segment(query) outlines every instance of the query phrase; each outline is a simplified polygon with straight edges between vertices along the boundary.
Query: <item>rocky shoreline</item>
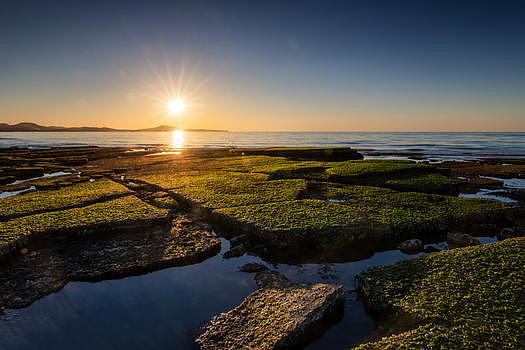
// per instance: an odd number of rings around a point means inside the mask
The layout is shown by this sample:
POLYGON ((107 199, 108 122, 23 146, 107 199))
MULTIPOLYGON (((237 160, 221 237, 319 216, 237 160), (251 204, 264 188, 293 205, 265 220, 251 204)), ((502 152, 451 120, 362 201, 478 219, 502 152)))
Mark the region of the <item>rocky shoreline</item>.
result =
MULTIPOLYGON (((516 237, 525 235, 523 189, 506 187, 503 179, 524 177, 525 162, 495 159, 464 162, 433 163, 425 161, 363 159, 361 154, 349 148, 194 149, 165 155, 156 148, 131 153, 129 148, 71 147, 36 150, 12 148, 1 149, 0 200, 0 309, 22 308, 51 293, 58 291, 71 281, 98 281, 138 275, 168 267, 197 264, 219 253, 221 244, 216 234, 230 240, 230 250, 223 254, 224 260, 251 254, 273 264, 284 263, 293 264, 358 261, 371 256, 378 251, 398 248, 412 254, 430 253, 423 259, 450 261, 476 248, 481 255, 487 249, 496 261, 505 250, 480 247, 455 248, 479 243, 473 236, 497 236, 504 248, 509 243, 521 259, 524 247, 516 237), (500 190, 514 201, 458 197, 458 193, 475 192, 486 188, 500 190), (425 244, 447 240, 449 251, 434 253, 436 249, 425 244)), ((247 296, 239 306, 212 319, 196 339, 203 349, 250 347, 274 349, 303 347, 320 336, 342 317, 345 290, 339 285, 320 283, 308 284, 291 282, 285 276, 255 264, 240 269, 249 272, 257 272, 256 279, 259 289, 247 296)), ((385 290, 370 286, 366 271, 358 276, 360 292, 371 313, 379 320, 387 320, 382 328, 392 335, 392 342, 428 338, 428 326, 444 334, 464 335, 453 326, 423 320, 398 308, 394 313, 402 316, 392 321, 393 303, 384 296, 385 290)), ((421 260, 409 260, 413 267, 395 276, 401 281, 418 269, 421 260)), ((377 283, 385 283, 392 278, 378 272, 377 283)), ((486 271, 499 271, 500 266, 492 266, 486 271)), ((515 275, 519 282, 524 276, 515 275)))

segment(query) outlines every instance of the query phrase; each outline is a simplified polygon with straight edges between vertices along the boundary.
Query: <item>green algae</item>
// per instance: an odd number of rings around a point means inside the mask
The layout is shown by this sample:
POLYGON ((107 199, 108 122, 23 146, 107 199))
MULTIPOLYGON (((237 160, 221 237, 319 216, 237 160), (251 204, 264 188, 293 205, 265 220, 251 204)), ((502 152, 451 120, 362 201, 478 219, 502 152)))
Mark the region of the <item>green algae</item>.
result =
POLYGON ((369 307, 387 317, 393 318, 388 322, 394 324, 401 314, 422 326, 406 333, 385 338, 378 342, 361 346, 360 349, 379 348, 415 348, 434 343, 430 348, 446 347, 475 349, 480 348, 520 348, 523 343, 525 331, 525 305, 523 297, 523 286, 525 282, 525 238, 519 238, 486 245, 456 249, 401 262, 385 267, 375 267, 367 270, 358 275, 361 291, 365 296, 369 307))
POLYGON ((14 219, 0 223, 0 248, 4 248, 11 243, 13 243, 22 238, 41 233, 57 231, 81 229, 89 225, 108 225, 109 230, 115 224, 139 220, 143 220, 167 216, 167 210, 159 209, 147 204, 135 197, 128 196, 112 200, 83 207, 59 211, 48 212, 14 219))
POLYGON ((198 203, 207 208, 219 208, 252 204, 274 202, 295 199, 306 187, 304 180, 299 179, 277 180, 268 181, 266 175, 253 173, 229 172, 198 172, 192 173, 159 174, 141 177, 141 179, 168 189, 192 202, 198 203))
POLYGON ((333 165, 333 162, 315 161, 293 161, 283 157, 257 156, 244 156, 240 157, 227 157, 215 161, 210 165, 219 170, 241 172, 252 172, 270 174, 279 171, 287 171, 314 168, 327 168, 333 165))
POLYGON ((502 210, 507 207, 504 203, 494 200, 466 198, 414 192, 399 192, 394 190, 378 187, 369 186, 347 185, 327 184, 325 195, 327 199, 342 201, 348 205, 359 207, 374 223, 396 226, 435 220, 457 220, 468 216, 492 212, 498 210, 502 210))
POLYGON ((342 162, 327 170, 327 173, 332 176, 350 178, 360 178, 372 176, 401 173, 420 172, 434 172, 435 168, 429 165, 406 160, 354 160, 342 162))
POLYGON ((248 225, 257 237, 278 245, 282 245, 298 243, 308 245, 337 243, 338 239, 351 240, 355 237, 370 234, 369 238, 379 239, 391 233, 402 233, 406 231, 425 233, 444 222, 460 222, 468 219, 474 215, 485 215, 507 208, 504 204, 496 200, 473 199, 409 192, 399 192, 389 189, 368 186, 328 185, 324 194, 326 200, 316 199, 307 199, 240 206, 215 210, 214 214, 219 215, 223 221, 232 223, 240 228, 248 225), (347 238, 341 238, 340 234, 347 238))
POLYGON ((233 156, 217 158, 208 158, 195 160, 193 159, 187 159, 160 165, 159 167, 145 170, 132 175, 137 177, 164 174, 167 176, 175 176, 179 174, 206 172, 236 172, 259 173, 271 175, 275 172, 284 171, 296 171, 312 169, 324 169, 333 166, 334 162, 316 161, 295 161, 280 157, 261 156, 255 155, 253 156, 233 156))
POLYGON ((453 178, 439 174, 433 173, 429 173, 425 174, 419 174, 411 176, 401 176, 391 179, 386 179, 385 186, 400 190, 430 193, 450 193, 454 192, 455 187, 459 182, 453 178))
POLYGON ((254 224, 258 229, 268 231, 277 231, 296 232, 300 234, 303 232, 312 232, 327 233, 333 229, 339 228, 357 221, 361 218, 359 208, 315 199, 307 199, 303 200, 288 201, 219 209, 214 212, 226 215, 242 223, 254 224))
POLYGON ((93 182, 87 182, 61 188, 56 190, 36 191, 6 198, 0 200, 0 217, 10 217, 30 214, 35 212, 48 211, 71 206, 80 205, 85 202, 95 201, 109 195, 115 195, 128 193, 127 188, 113 181, 105 179, 101 179, 93 182))

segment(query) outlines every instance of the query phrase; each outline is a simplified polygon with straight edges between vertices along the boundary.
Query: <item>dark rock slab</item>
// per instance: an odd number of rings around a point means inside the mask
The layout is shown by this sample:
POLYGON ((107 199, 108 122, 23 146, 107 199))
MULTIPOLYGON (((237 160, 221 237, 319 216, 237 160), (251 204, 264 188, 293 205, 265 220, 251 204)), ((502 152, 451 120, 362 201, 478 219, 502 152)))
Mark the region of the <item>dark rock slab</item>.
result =
POLYGON ((264 265, 257 263, 247 263, 239 267, 239 271, 243 272, 252 273, 256 272, 260 272, 268 270, 268 268, 264 265))
POLYGON ((35 243, 22 249, 21 254, 8 261, 4 261, 0 266, 0 311, 5 308, 17 308, 24 307, 44 296, 59 290, 70 281, 96 281, 138 275, 167 267, 187 265, 197 263, 215 255, 220 251, 220 240, 214 237, 200 222, 196 222, 185 216, 179 216, 173 220, 171 229, 167 230, 162 227, 138 230, 134 232, 107 232, 103 235, 94 235, 35 243))
POLYGON ((238 306, 230 311, 214 317, 204 328, 204 332, 195 341, 200 344, 202 349, 273 349, 296 348, 303 346, 321 335, 342 315, 344 302, 343 286, 323 284, 310 285, 293 283, 281 274, 275 271, 267 271, 256 274, 256 282, 260 288, 251 294, 238 306))
POLYGON ((468 246, 479 245, 480 241, 474 237, 468 234, 457 232, 451 232, 447 233, 447 241, 450 247, 464 247, 468 246))
POLYGON ((243 148, 230 150, 229 152, 247 155, 263 155, 279 157, 284 157, 292 159, 307 160, 324 160, 333 161, 356 160, 363 159, 363 155, 352 148, 346 147, 324 148, 306 147, 304 148, 286 147, 280 148, 243 148))

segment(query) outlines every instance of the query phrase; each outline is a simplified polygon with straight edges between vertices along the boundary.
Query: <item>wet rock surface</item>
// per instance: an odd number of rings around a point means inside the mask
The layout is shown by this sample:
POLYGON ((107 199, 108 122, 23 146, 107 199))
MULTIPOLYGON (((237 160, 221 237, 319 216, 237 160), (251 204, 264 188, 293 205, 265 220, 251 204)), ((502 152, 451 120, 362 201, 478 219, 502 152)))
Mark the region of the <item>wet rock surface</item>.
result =
POLYGON ((298 348, 319 336, 342 314, 344 299, 342 286, 322 284, 308 285, 293 283, 281 274, 275 271, 266 271, 257 273, 256 278, 259 289, 251 294, 238 306, 230 311, 214 317, 204 328, 204 332, 196 340, 200 345, 202 349, 238 349, 242 348, 273 349, 298 348))
POLYGON ((447 233, 447 243, 448 241, 450 247, 454 248, 455 247, 464 247, 468 246, 479 245, 480 241, 472 236, 468 234, 457 232, 451 232, 447 233))
POLYGON ((268 269, 269 268, 264 265, 257 263, 248 263, 239 267, 239 271, 244 272, 251 273, 260 272, 268 270, 268 269))
POLYGON ((415 253, 419 252, 423 250, 424 246, 422 241, 418 239, 411 239, 409 240, 403 241, 398 247, 398 249, 406 253, 415 253))
POLYGON ((217 254, 220 250, 220 241, 204 228, 199 222, 185 216, 178 216, 173 221, 170 230, 162 228, 151 228, 132 233, 118 233, 73 239, 42 242, 28 246, 19 256, 0 265, 0 309, 23 307, 44 296, 60 289, 70 281, 93 281, 137 275, 167 267, 185 265, 197 263, 217 254))
POLYGON ((520 232, 519 229, 506 227, 507 228, 500 229, 502 230, 498 232, 497 236, 498 240, 504 240, 506 239, 519 237, 523 236, 523 233, 520 232))

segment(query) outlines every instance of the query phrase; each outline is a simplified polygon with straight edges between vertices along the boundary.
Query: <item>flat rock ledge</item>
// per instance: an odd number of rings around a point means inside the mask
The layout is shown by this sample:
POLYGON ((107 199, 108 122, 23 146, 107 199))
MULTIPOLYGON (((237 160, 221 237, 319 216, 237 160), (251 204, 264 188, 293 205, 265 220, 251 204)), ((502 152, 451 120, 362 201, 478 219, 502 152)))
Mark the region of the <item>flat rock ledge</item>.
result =
POLYGON ((342 316, 344 307, 344 293, 342 285, 316 284, 297 284, 290 281, 283 275, 275 271, 266 271, 257 273, 255 278, 259 289, 252 293, 237 307, 227 312, 216 316, 204 327, 204 331, 195 341, 201 345, 201 349, 282 349, 295 348, 303 346, 320 336, 336 321, 342 316))
POLYGON ((45 296, 61 289, 70 281, 95 281, 139 275, 168 267, 188 265, 201 262, 219 253, 221 244, 219 239, 213 237, 204 224, 180 214, 173 219, 170 229, 161 228, 146 230, 139 227, 135 232, 115 232, 105 234, 71 237, 62 240, 39 242, 39 245, 29 245, 22 254, 0 264, 0 315, 3 309, 12 309, 24 307, 45 296))

